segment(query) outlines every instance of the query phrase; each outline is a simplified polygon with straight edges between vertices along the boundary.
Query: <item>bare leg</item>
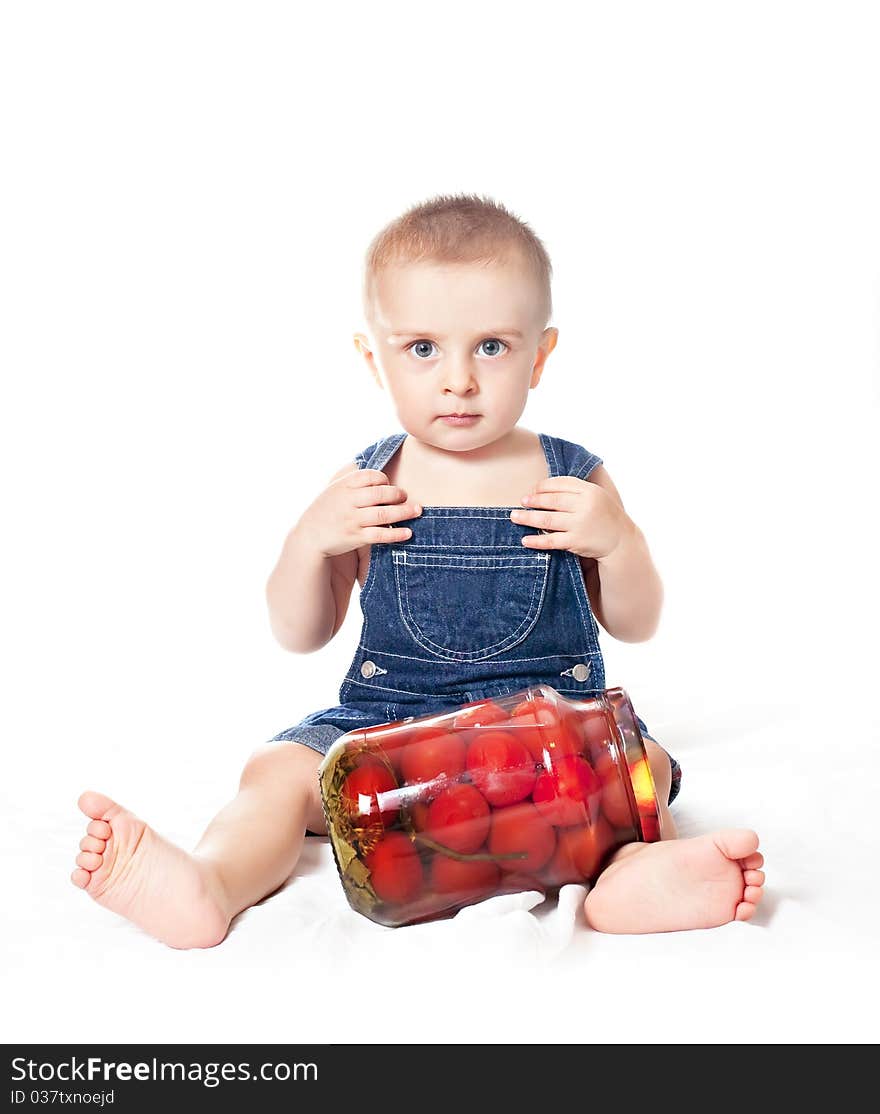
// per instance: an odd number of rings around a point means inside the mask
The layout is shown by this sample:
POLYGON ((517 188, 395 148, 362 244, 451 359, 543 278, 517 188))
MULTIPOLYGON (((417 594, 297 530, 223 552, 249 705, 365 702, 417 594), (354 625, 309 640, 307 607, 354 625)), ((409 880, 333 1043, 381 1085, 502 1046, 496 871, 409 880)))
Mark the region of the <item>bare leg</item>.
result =
POLYGON ((306 829, 319 835, 326 832, 318 785, 318 768, 323 756, 301 743, 270 743, 253 754, 242 775, 238 795, 211 821, 192 855, 212 867, 225 895, 227 912, 230 919, 282 885, 291 874, 300 856, 306 829))
POLYGON ((233 916, 283 885, 299 858, 306 828, 317 833, 325 832, 317 780, 321 755, 299 743, 265 744, 252 755, 242 774, 238 795, 213 819, 192 854, 170 843, 134 815, 103 794, 88 791, 79 797, 79 808, 91 818, 71 880, 101 904, 137 924, 147 932, 175 948, 212 947, 224 939, 233 916))
POLYGON ((654 781, 660 824, 661 840, 677 839, 677 830, 667 803, 671 787, 672 775, 671 763, 665 751, 650 736, 645 736, 644 740, 648 755, 654 781))
POLYGON ((751 919, 764 890, 763 856, 758 852, 759 836, 749 829, 725 829, 691 839, 677 840, 676 829, 666 804, 672 775, 667 755, 653 740, 645 739, 657 793, 661 825, 661 843, 630 843, 616 851, 587 896, 584 908, 588 925, 599 931, 614 933, 638 933, 716 927, 733 920, 751 919))

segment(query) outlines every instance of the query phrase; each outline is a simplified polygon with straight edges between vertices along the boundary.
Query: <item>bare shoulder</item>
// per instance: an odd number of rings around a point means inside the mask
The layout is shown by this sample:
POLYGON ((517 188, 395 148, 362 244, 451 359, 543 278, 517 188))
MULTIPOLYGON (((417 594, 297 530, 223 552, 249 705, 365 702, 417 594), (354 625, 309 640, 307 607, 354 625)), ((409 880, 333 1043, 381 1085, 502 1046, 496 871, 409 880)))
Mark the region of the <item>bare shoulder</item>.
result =
POLYGON ((335 473, 329 478, 331 479, 327 482, 332 484, 337 480, 348 474, 359 471, 359 467, 356 461, 350 461, 344 465, 335 473))
POLYGON ((608 472, 602 464, 598 464, 590 473, 585 481, 597 484, 615 498, 618 503, 623 506, 622 500, 618 490, 608 472))

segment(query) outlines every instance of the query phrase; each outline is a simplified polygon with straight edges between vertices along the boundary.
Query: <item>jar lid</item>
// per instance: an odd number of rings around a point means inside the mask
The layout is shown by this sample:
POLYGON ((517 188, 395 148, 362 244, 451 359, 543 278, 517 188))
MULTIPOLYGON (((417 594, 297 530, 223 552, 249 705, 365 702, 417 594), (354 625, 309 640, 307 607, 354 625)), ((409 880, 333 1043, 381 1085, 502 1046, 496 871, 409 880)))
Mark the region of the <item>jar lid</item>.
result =
POLYGON ((632 704, 626 692, 621 688, 606 689, 604 695, 612 710, 629 776, 628 789, 632 795, 632 804, 638 821, 641 839, 645 842, 655 842, 661 840, 660 822, 655 785, 646 749, 632 704))

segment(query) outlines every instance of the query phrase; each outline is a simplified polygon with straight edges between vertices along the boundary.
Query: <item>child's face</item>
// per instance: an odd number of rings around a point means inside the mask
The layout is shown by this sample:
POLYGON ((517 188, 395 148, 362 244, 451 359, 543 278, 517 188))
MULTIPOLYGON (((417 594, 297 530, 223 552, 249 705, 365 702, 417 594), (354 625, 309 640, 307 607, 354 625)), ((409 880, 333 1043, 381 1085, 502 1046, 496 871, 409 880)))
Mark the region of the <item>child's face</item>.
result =
POLYGON ((516 255, 503 262, 480 264, 407 263, 390 266, 377 276, 373 309, 372 342, 362 333, 354 338, 380 386, 390 391, 402 428, 424 442, 451 450, 475 449, 497 440, 515 426, 525 407, 529 390, 539 383, 545 360, 556 344, 557 329, 542 329, 540 292, 536 281, 516 255), (454 426, 441 420, 449 413, 474 413, 480 417, 467 426, 454 426))

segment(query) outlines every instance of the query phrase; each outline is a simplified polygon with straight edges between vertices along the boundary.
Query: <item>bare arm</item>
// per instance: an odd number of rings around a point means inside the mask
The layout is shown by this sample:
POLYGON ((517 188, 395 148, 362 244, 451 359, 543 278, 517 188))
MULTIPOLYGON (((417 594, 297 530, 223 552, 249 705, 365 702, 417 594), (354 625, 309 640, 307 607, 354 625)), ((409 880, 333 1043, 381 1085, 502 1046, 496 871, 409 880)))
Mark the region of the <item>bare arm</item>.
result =
MULTIPOLYGON (((663 601, 663 586, 642 532, 630 519, 630 526, 617 547, 608 557, 598 560, 580 558, 591 605, 597 619, 612 636, 622 641, 633 642, 649 640, 657 630, 663 601)), ((599 465, 590 474, 589 481, 597 483, 624 508, 616 487, 603 466, 599 465)))
POLYGON ((408 540, 412 529, 392 525, 421 513, 419 506, 398 486, 389 484, 385 473, 374 469, 359 470, 356 461, 342 467, 301 517, 286 539, 279 559, 267 582, 266 593, 273 633, 282 645, 293 652, 308 653, 321 648, 337 633, 343 623, 358 569, 359 550, 365 546, 392 544, 408 540))
MULTIPOLYGON (((325 646, 339 630, 345 617, 354 583, 357 577, 358 555, 357 550, 330 557, 325 556, 303 532, 300 521, 287 535, 279 559, 266 584, 266 596, 272 632, 279 643, 287 650, 297 653, 311 653, 325 646)), ((353 461, 343 466, 330 480, 330 484, 359 468, 353 461)))
POLYGON ((286 537, 279 559, 266 584, 266 595, 271 628, 275 637, 284 648, 296 653, 310 653, 324 646, 335 633, 336 605, 332 585, 332 564, 330 559, 317 552, 298 532, 295 526, 286 537))

